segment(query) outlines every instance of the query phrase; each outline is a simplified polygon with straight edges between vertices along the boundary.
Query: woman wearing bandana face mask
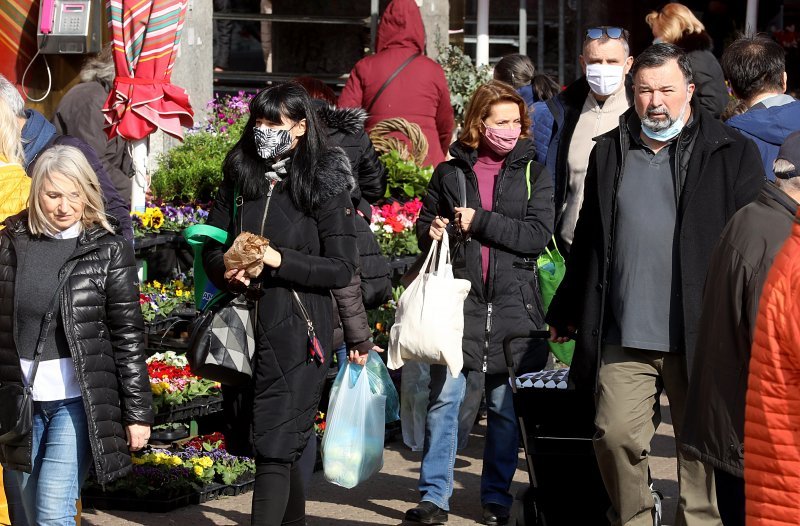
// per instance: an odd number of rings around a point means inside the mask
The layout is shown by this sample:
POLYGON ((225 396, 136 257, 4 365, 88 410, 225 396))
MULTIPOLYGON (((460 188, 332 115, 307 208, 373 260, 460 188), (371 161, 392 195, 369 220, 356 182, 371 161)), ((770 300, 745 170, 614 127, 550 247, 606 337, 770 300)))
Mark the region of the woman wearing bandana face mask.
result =
POLYGON ((307 92, 296 83, 287 83, 259 92, 250 104, 250 117, 242 136, 226 158, 223 167, 224 178, 207 223, 236 235, 244 231, 262 235, 270 240, 263 258, 264 270, 256 277, 248 277, 242 269, 226 269, 223 259, 225 247, 213 243, 205 247, 203 259, 208 276, 217 287, 258 299, 255 314, 256 352, 253 361, 253 381, 246 388, 223 387, 227 446, 232 453, 256 457, 256 474, 251 521, 253 525, 304 524, 305 501, 302 478, 297 462, 312 432, 313 421, 332 354, 333 321, 330 290, 347 286, 354 273, 357 259, 354 211, 350 197, 353 181, 348 158, 340 148, 329 148, 307 92), (232 212, 235 198, 238 202, 235 219, 232 212), (309 330, 308 318, 314 326, 309 330))
MULTIPOLYGON (((554 216, 552 179, 544 166, 534 161, 534 145, 528 137, 529 121, 524 101, 511 86, 498 81, 492 81, 477 88, 468 106, 463 130, 458 140, 450 148, 452 159, 438 166, 430 182, 417 226, 420 249, 427 251, 433 239, 441 239, 445 228, 450 235, 455 277, 471 280, 472 287, 464 307, 465 326, 463 341, 464 369, 457 379, 450 376, 445 366, 431 365, 431 399, 419 485, 421 504, 406 513, 406 520, 427 523, 446 520, 451 493, 459 408, 464 397, 468 374, 485 373, 485 390, 488 407, 488 424, 481 482, 482 523, 487 524, 505 524, 512 502, 509 488, 518 461, 518 432, 502 345, 503 338, 513 332, 540 329, 544 326, 543 311, 538 291, 535 261, 552 236, 554 216), (464 173, 466 185, 466 207, 460 207, 458 170, 464 173)), ((513 348, 517 373, 540 370, 546 362, 547 348, 544 342, 522 340, 513 348)))

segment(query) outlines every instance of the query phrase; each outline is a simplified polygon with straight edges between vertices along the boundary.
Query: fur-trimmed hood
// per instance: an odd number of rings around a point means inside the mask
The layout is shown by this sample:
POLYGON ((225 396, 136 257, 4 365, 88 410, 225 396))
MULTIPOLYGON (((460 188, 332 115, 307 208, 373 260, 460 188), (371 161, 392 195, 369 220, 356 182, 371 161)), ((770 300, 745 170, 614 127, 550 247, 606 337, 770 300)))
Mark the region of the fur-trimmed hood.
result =
POLYGON ((683 49, 687 53, 695 51, 711 51, 713 48, 713 41, 709 34, 705 31, 700 31, 702 32, 685 34, 673 44, 683 49))
MULTIPOLYGON (((355 181, 352 174, 349 158, 340 147, 332 147, 323 152, 319 157, 314 170, 315 178, 312 184, 311 203, 312 210, 346 189, 350 193, 355 187, 355 181)), ((244 198, 249 199, 257 198, 266 192, 267 184, 264 175, 265 171, 269 171, 270 167, 262 164, 260 170, 244 169, 250 164, 240 162, 241 156, 238 163, 236 159, 232 160, 234 164, 231 174, 234 185, 239 187, 244 198)), ((288 190, 291 182, 291 166, 287 165, 289 172, 280 184, 283 190, 288 190)), ((299 207, 299 203, 294 203, 299 207)))
POLYGON ((361 108, 336 108, 325 105, 317 108, 317 114, 321 122, 332 131, 338 131, 350 135, 355 135, 364 130, 365 122, 367 118, 367 112, 361 108))
POLYGON ((352 192, 356 186, 355 180, 353 176, 349 159, 342 148, 338 147, 332 147, 320 157, 317 163, 316 173, 317 177, 315 184, 316 192, 314 192, 314 208, 338 194, 344 191, 352 192))

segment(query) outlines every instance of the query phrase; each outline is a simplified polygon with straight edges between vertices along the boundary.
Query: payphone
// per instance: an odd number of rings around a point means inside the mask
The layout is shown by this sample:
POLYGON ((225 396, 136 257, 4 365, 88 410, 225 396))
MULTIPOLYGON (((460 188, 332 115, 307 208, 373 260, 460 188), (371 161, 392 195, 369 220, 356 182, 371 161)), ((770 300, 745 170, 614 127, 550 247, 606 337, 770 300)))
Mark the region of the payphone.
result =
POLYGON ((42 54, 90 54, 100 52, 102 45, 102 20, 101 5, 104 0, 41 0, 38 26, 37 31, 38 51, 42 54))

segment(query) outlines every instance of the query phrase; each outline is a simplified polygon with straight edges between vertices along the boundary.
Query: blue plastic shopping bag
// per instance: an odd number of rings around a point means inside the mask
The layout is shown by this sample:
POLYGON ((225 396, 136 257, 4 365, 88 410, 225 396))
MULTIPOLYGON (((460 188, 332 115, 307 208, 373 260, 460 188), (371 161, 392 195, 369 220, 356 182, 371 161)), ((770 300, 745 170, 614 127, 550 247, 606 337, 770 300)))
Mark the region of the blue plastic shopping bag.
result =
POLYGON ((371 392, 369 374, 362 374, 365 368, 348 362, 338 375, 332 390, 325 433, 322 442, 322 455, 325 477, 328 481, 346 488, 352 488, 366 480, 382 468, 384 440, 386 395, 371 392))

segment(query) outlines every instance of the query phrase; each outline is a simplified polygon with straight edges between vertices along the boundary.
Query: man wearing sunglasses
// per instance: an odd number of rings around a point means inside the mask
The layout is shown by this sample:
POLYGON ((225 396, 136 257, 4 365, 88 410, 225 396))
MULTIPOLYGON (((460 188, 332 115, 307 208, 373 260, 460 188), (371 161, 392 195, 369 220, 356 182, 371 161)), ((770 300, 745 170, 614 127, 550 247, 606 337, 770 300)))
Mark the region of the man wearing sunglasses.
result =
MULTIPOLYGON (((616 127, 619 116, 629 108, 632 102, 632 92, 626 88, 626 77, 634 60, 629 53, 628 32, 618 27, 601 26, 589 28, 585 35, 580 62, 584 75, 560 94, 547 102, 547 110, 552 113, 553 126, 546 159, 537 159, 548 167, 555 178, 556 236, 559 249, 567 256, 572 243, 573 234, 583 199, 584 182, 590 153, 594 145, 594 138, 616 127)), ((535 114, 534 120, 539 121, 547 116, 535 114)))
MULTIPOLYGON (((659 398, 662 391, 668 395, 676 442, 681 442, 688 387, 699 326, 703 289, 713 250, 728 220, 739 209, 757 198, 763 182, 763 170, 756 145, 703 109, 694 98, 693 72, 687 55, 674 44, 651 45, 633 63, 634 106, 619 118, 619 127, 597 138, 589 163, 585 196, 566 273, 546 316, 554 341, 563 342, 567 334, 578 334, 569 378, 578 388, 595 390, 597 411, 594 445, 599 468, 613 507, 614 526, 651 526, 654 522, 654 501, 648 485, 649 446, 661 421, 659 398)), ((718 526, 721 522, 715 499, 713 469, 679 449, 677 453, 680 493, 675 526, 718 526)))

